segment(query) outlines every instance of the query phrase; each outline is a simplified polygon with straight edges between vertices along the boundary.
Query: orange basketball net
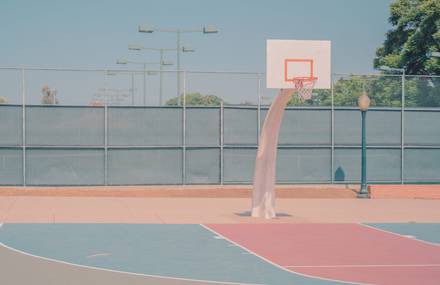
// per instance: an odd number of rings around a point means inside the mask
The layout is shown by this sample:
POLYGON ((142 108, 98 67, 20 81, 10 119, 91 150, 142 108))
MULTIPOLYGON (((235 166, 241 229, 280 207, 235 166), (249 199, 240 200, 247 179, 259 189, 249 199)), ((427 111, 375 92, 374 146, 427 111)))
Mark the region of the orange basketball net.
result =
POLYGON ((307 100, 311 99, 312 95, 312 91, 315 83, 317 79, 314 75, 314 63, 313 59, 284 59, 284 80, 287 82, 291 82, 294 86, 295 91, 299 97, 299 98, 303 100, 307 100), (289 63, 305 63, 309 65, 310 71, 310 76, 297 77, 289 78, 288 75, 288 67, 289 63))
POLYGON ((316 77, 295 77, 290 80, 293 83, 295 91, 300 99, 304 100, 308 100, 311 99, 314 85, 317 79, 316 77))

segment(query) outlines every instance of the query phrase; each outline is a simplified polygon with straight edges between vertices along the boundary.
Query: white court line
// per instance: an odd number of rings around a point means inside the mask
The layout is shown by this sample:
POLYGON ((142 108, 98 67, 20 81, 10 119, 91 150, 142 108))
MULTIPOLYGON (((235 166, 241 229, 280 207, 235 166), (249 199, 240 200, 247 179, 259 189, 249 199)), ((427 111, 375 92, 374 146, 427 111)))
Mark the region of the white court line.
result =
POLYGON ((292 270, 290 270, 283 266, 273 262, 272 261, 261 256, 256 253, 237 243, 222 235, 216 231, 203 224, 200 224, 200 226, 213 233, 224 238, 227 241, 239 247, 260 259, 261 259, 270 264, 282 270, 287 272, 305 277, 322 280, 329 281, 338 282, 346 284, 368 285, 372 285, 368 283, 362 283, 350 281, 346 281, 321 277, 306 274, 297 272, 292 270))
POLYGON ((96 254, 88 255, 87 258, 92 258, 106 256, 110 256, 113 254, 109 253, 98 253, 96 254))
POLYGON ((379 228, 365 224, 361 223, 358 223, 359 225, 372 229, 379 231, 397 236, 416 241, 430 245, 432 245, 438 247, 440 246, 440 244, 427 241, 419 239, 413 236, 410 236, 397 233, 379 228))
MULTIPOLYGON (((140 273, 135 273, 126 271, 122 271, 116 270, 85 265, 72 263, 41 256, 36 255, 20 250, 14 248, 7 245, 0 241, 0 246, 12 251, 31 257, 43 260, 82 268, 107 272, 123 274, 138 276, 143 277, 147 277, 163 279, 167 279, 184 281, 206 283, 216 284, 241 285, 263 285, 261 284, 245 283, 227 282, 215 281, 199 279, 195 279, 174 277, 169 276, 157 275, 146 274, 140 273)), ((0 224, 0 230, 3 225, 3 223, 0 224)))
POLYGON ((355 268, 382 267, 440 267, 440 264, 367 264, 365 265, 291 265, 285 266, 283 267, 290 268, 355 268))

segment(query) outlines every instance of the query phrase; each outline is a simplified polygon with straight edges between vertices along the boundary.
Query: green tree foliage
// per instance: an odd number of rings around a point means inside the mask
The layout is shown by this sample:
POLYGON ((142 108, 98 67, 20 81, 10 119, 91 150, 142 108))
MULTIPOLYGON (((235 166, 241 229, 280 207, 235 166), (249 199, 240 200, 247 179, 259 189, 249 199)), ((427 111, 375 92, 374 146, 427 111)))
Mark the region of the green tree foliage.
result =
POLYGON ((423 74, 427 75, 440 74, 440 59, 429 55, 432 52, 440 51, 440 0, 396 0, 390 7, 390 13, 389 22, 392 24, 393 28, 387 32, 385 41, 382 46, 377 49, 374 64, 376 68, 383 65, 395 68, 404 68, 408 74, 423 74))
MULTIPOLYGON (((186 94, 186 105, 189 106, 220 106, 222 101, 223 100, 219 97, 214 95, 203 95, 199 93, 188 93, 190 94, 186 94)), ((183 102, 183 95, 181 95, 180 98, 176 97, 170 99, 164 104, 171 106, 175 106, 179 105, 179 103, 183 102)))
MULTIPOLYGON (((383 75, 373 76, 366 76, 350 75, 352 76, 341 77, 336 80, 334 84, 334 105, 339 106, 356 107, 358 98, 365 89, 371 100, 371 107, 400 107, 402 96, 402 76, 396 76, 383 75)), ((405 107, 440 107, 440 78, 433 77, 405 76, 405 107)), ((331 90, 314 90, 312 99, 304 101, 293 95, 288 104, 290 106, 331 106, 331 90)))

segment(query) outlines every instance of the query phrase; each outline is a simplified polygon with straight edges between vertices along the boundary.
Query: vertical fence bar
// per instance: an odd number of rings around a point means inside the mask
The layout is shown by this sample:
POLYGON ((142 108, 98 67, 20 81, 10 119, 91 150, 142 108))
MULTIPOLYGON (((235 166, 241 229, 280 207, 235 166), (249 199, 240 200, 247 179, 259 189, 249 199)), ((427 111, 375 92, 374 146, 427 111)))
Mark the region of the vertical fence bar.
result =
MULTIPOLYGON (((182 184, 185 185, 186 183, 186 73, 187 72, 183 71, 183 96, 182 103, 183 101, 182 108, 182 158, 182 184)), ((176 71, 179 73, 178 77, 180 78, 180 71, 176 71)), ((180 93, 180 90, 178 90, 178 93, 180 93)))
POLYGON ((257 94, 258 98, 257 105, 257 145, 259 145, 260 136, 261 120, 261 75, 259 72, 257 75, 257 94))
POLYGON ((403 68, 402 77, 402 81, 401 104, 401 184, 404 184, 404 173, 405 167, 404 162, 405 142, 404 136, 405 134, 405 121, 404 117, 405 109, 405 71, 403 68))
POLYGON ((222 99, 220 107, 220 184, 223 185, 224 183, 224 104, 222 99))
POLYGON ((108 108, 107 104, 108 103, 104 104, 104 185, 107 186, 108 184, 108 108))
POLYGON ((133 107, 135 105, 134 94, 134 87, 135 89, 134 85, 135 87, 134 80, 134 76, 135 78, 134 72, 131 72, 131 102, 133 107))
POLYGON ((25 76, 26 76, 24 67, 21 69, 22 85, 22 164, 23 186, 27 186, 26 177, 26 80, 25 76))
POLYGON ((334 161, 335 143, 334 133, 335 127, 335 119, 334 100, 334 79, 332 74, 331 77, 331 127, 331 165, 330 169, 331 173, 331 183, 334 184, 334 161))

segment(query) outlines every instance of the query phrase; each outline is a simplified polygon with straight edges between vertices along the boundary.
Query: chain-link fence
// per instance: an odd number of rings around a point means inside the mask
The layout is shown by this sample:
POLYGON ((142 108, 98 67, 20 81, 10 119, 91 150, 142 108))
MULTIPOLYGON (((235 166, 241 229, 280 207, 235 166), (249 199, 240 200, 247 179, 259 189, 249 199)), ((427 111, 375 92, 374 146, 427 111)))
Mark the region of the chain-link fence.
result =
MULTIPOLYGON (((130 70, 81 70, 19 69, 0 69, 1 96, 0 113, 0 185, 126 185, 149 184, 231 184, 251 182, 260 129, 275 91, 265 88, 265 75, 260 73, 214 72, 149 72, 130 70), (177 92, 176 76, 181 76, 182 90, 177 92)), ((367 116, 367 176, 370 183, 440 183, 440 129, 437 123, 440 119, 440 77, 381 75, 367 76, 334 74, 330 90, 315 90, 312 99, 303 102, 292 99, 286 111, 280 133, 277 177, 278 183, 357 183, 360 176, 360 117, 356 99, 365 90, 373 101, 367 116)))

